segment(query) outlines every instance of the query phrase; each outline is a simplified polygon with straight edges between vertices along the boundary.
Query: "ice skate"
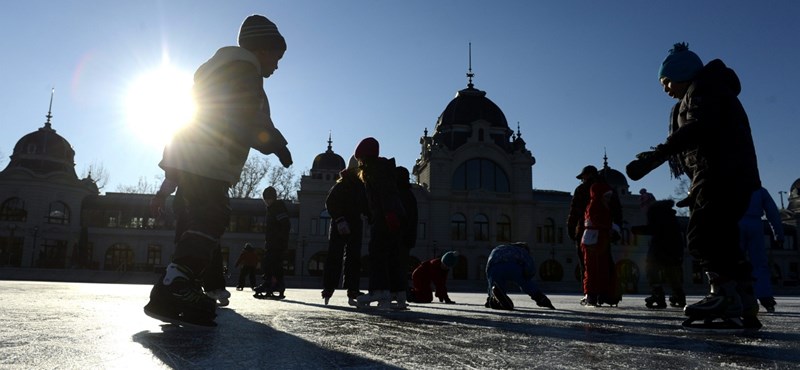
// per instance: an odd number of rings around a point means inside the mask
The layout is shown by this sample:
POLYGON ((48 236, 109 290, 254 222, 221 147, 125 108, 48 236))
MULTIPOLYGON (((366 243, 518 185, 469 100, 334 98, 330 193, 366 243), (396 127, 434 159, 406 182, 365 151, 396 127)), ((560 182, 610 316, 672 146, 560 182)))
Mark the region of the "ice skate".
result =
POLYGON ((409 310, 408 305, 406 298, 406 291, 403 291, 399 292, 393 293, 392 297, 392 301, 396 303, 392 304, 391 308, 395 310, 409 310))
POLYGON ((144 308, 145 314, 158 320, 180 326, 209 327, 216 327, 215 318, 216 302, 203 293, 199 283, 193 277, 192 271, 181 265, 171 263, 164 274, 153 287, 150 294, 150 300, 144 308))
POLYGON ((503 289, 497 286, 493 284, 492 291, 493 308, 498 307, 497 309, 506 310, 513 310, 514 306, 513 302, 503 290, 503 289))
POLYGON ((390 294, 388 290, 374 290, 376 291, 371 291, 367 294, 362 295, 356 298, 358 308, 365 308, 370 307, 371 302, 377 302, 377 307, 387 310, 390 309, 390 294))
POLYGON ((710 285, 710 293, 699 302, 684 307, 684 314, 689 317, 681 324, 685 329, 694 331, 724 333, 741 332, 745 327, 742 317, 742 301, 736 289, 737 283, 733 280, 721 282, 719 276, 712 272, 706 272, 710 285))
POLYGON ((210 298, 218 302, 217 305, 223 307, 229 305, 229 298, 231 297, 231 293, 222 287, 221 289, 215 289, 217 290, 206 291, 205 294, 210 298))
POLYGON ((653 287, 651 296, 645 298, 645 304, 647 308, 654 309, 665 309, 667 306, 665 294, 661 287, 653 287))
POLYGON ((676 294, 674 294, 669 298, 670 306, 682 308, 686 306, 686 299, 685 295, 681 294, 680 295, 676 294))
POLYGON ((545 307, 554 310, 555 308, 552 303, 546 295, 540 292, 538 292, 532 296, 532 298, 536 303, 538 307, 545 307))
POLYGON ((332 296, 334 291, 326 289, 321 292, 321 295, 325 305, 328 305, 329 301, 332 296))
POLYGON ((581 300, 580 303, 583 306, 595 307, 599 307, 600 305, 598 302, 597 297, 596 295, 587 293, 581 300))
POLYGON ((285 297, 282 290, 277 290, 274 283, 264 281, 261 285, 253 289, 255 293, 253 296, 254 298, 261 299, 270 299, 277 300, 284 299, 285 297))
POLYGON ((362 292, 357 290, 348 290, 347 294, 348 298, 348 303, 350 306, 357 307, 358 303, 357 298, 361 296, 366 295, 362 292))
POLYGON ((775 297, 767 297, 763 298, 758 299, 760 303, 765 309, 766 311, 770 313, 774 313, 775 311, 776 302, 774 298, 775 297))

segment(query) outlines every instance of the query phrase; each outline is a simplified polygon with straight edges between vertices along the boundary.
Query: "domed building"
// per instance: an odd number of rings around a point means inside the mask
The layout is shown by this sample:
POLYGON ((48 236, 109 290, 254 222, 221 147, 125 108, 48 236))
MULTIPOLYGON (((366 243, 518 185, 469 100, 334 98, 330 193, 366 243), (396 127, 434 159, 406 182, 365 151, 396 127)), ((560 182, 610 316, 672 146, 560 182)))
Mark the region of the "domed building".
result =
POLYGON ((9 163, 0 174, 0 221, 9 232, 3 243, 3 251, 0 260, 12 266, 68 267, 66 261, 71 258, 80 258, 82 251, 79 246, 81 231, 80 217, 83 200, 88 196, 98 194, 98 189, 91 177, 79 179, 74 168, 74 151, 70 143, 52 128, 51 114, 48 110, 47 119, 43 127, 22 137, 15 145, 9 163))
MULTIPOLYGON (((420 152, 411 171, 415 179, 411 187, 418 202, 417 244, 411 251, 409 266, 455 249, 460 255, 448 286, 484 289, 486 260, 493 247, 506 242, 527 241, 538 268, 537 278, 548 284, 560 283, 577 294, 580 290, 575 245, 564 230, 572 196, 570 191, 533 189, 535 158, 523 139, 519 123, 513 131, 500 107, 474 85, 470 66, 466 88, 457 91, 454 98, 443 108, 430 135, 426 127, 419 140, 420 152)), ((45 126, 22 137, 15 147, 9 164, 0 174, 0 265, 118 271, 162 271, 174 251, 174 216, 169 212, 156 220, 149 212, 150 194, 100 193, 90 175, 80 180, 74 170, 74 151, 69 142, 53 130, 49 111, 45 126)), ((324 206, 327 195, 342 170, 355 164, 335 152, 331 134, 325 150, 315 156, 309 173, 301 176, 296 202, 287 202, 291 223, 290 244, 284 267, 290 283, 305 287, 318 287, 327 257, 330 216, 324 206)), ((605 154, 600 173, 618 193, 623 209, 622 239, 611 248, 624 289, 628 293, 647 290, 645 271, 648 237, 630 233, 630 227, 645 224, 637 195, 631 194, 626 176, 611 167, 605 154)), ((221 241, 223 264, 231 266, 247 242, 260 249, 264 241, 265 209, 261 199, 231 199, 231 221, 221 241)), ((786 281, 797 280, 799 260, 795 229, 800 212, 800 179, 792 185, 788 208, 783 210, 787 241, 781 250, 771 250, 775 270, 780 272, 786 281)), ((686 283, 704 287, 699 268, 687 254, 684 270, 686 283)), ((362 248, 362 275, 366 277, 369 231, 365 227, 362 248)))

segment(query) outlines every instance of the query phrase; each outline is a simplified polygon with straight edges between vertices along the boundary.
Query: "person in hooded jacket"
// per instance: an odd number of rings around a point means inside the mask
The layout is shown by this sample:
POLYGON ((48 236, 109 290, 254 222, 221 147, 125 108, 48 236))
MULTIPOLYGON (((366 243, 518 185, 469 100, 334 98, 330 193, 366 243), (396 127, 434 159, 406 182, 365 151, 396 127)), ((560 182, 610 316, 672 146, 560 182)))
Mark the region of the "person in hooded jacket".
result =
POLYGON ((237 46, 222 47, 206 62, 198 68, 194 75, 193 95, 198 109, 192 122, 177 132, 165 148, 159 165, 165 172, 165 184, 152 200, 153 208, 164 208, 166 197, 176 188, 185 208, 183 214, 186 229, 176 243, 174 255, 164 274, 154 285, 144 312, 149 316, 165 322, 202 326, 214 326, 216 302, 205 295, 199 282, 205 274, 217 268, 209 269, 213 257, 230 219, 229 188, 238 182, 251 147, 264 154, 275 154, 285 168, 293 164, 286 140, 271 120, 269 102, 263 88, 263 79, 269 77, 275 71, 286 50, 286 42, 275 24, 264 16, 255 14, 245 18, 240 28, 237 46))
POLYGON ((689 196, 677 204, 690 206, 690 214, 687 230, 687 247, 690 253, 700 264, 710 282, 710 293, 700 301, 685 307, 684 312, 689 318, 683 323, 686 328, 760 329, 762 325, 757 317, 758 307, 751 280, 751 268, 739 246, 739 223, 747 208, 751 196, 761 185, 755 149, 747 114, 738 97, 741 91, 740 81, 735 72, 718 58, 704 64, 686 43, 676 43, 659 68, 658 78, 665 93, 678 101, 673 107, 669 127, 669 134, 665 141, 652 149, 638 154, 626 167, 627 174, 635 182, 668 160, 674 178, 686 173, 691 180, 689 196), (704 324, 695 324, 700 319, 704 324), (723 319, 720 324, 715 318, 723 319))
POLYGON ((367 200, 364 185, 358 177, 357 161, 351 157, 348 167, 340 172, 339 177, 328 193, 325 204, 332 221, 330 227, 328 252, 324 268, 322 297, 326 305, 341 282, 347 291, 348 303, 353 306, 357 305, 356 299, 363 294, 360 290, 361 253, 363 230, 362 216, 368 216, 367 200), (342 283, 342 272, 344 272, 344 278, 342 283))
POLYGON ((456 304, 449 297, 446 284, 448 272, 458 263, 458 251, 450 251, 445 253, 439 258, 435 258, 422 262, 413 270, 412 277, 412 286, 409 291, 408 298, 408 302, 419 303, 429 303, 433 302, 434 293, 431 288, 432 284, 435 288, 435 295, 441 303, 456 304))

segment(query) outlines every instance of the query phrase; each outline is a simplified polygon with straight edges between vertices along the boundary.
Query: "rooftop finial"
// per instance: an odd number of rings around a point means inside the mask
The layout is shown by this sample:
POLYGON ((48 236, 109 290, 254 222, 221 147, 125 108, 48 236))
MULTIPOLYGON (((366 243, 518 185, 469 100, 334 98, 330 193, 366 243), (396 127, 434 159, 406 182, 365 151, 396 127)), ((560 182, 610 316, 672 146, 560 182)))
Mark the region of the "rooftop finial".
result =
POLYGON ((604 146, 604 158, 603 156, 604 162, 604 168, 609 168, 608 165, 608 159, 606 149, 604 146))
POLYGON ((328 144, 327 151, 330 152, 332 151, 332 146, 331 131, 329 131, 329 137, 327 143, 328 141, 328 144))
POLYGON ((519 120, 517 123, 517 137, 521 137, 521 134, 519 120))
POLYGON ((52 113, 52 105, 54 93, 54 86, 51 90, 51 98, 50 100, 48 112, 46 116, 47 120, 45 123, 45 128, 50 129, 51 127, 51 123, 50 121, 52 117, 51 111, 52 113))
POLYGON ((474 77, 474 73, 472 72, 471 59, 471 41, 469 44, 469 67, 468 71, 466 75, 468 78, 468 86, 469 88, 473 88, 472 78, 474 77))

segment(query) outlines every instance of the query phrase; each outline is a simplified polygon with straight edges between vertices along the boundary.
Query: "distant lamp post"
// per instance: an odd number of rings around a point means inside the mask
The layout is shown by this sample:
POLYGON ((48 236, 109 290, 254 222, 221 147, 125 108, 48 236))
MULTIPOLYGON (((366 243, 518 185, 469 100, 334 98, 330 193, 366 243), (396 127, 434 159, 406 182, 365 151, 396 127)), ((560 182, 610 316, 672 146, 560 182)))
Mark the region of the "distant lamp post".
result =
POLYGON ((14 246, 14 238, 15 230, 17 229, 17 225, 15 224, 10 224, 9 223, 8 228, 10 231, 10 235, 9 239, 7 243, 7 248, 6 252, 8 255, 8 263, 9 267, 11 265, 12 255, 12 250, 14 246))
POLYGON ((39 228, 36 225, 31 231, 31 233, 33 237, 32 256, 31 263, 31 267, 35 267, 35 253, 37 249, 37 240, 39 228))
POLYGON ((786 194, 786 191, 779 191, 780 198, 781 204, 781 209, 784 209, 784 206, 783 195, 786 194))
POLYGON ((304 272, 305 266, 304 258, 306 243, 306 238, 302 236, 301 251, 301 257, 300 272, 300 276, 302 277, 304 276, 304 272))

